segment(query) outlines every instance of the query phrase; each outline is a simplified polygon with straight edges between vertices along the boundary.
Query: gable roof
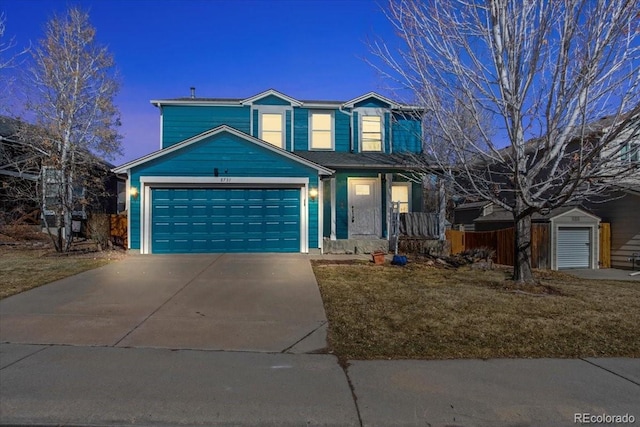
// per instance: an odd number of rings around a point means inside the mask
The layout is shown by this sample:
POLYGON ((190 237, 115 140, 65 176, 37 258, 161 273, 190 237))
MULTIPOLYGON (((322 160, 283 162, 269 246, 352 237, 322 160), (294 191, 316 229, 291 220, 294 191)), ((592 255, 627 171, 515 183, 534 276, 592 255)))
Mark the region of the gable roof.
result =
POLYGON ((424 109, 418 106, 398 103, 373 91, 348 101, 328 100, 300 100, 289 96, 274 89, 269 89, 260 93, 247 98, 230 98, 192 97, 184 97, 169 99, 159 99, 151 100, 150 103, 158 107, 162 105, 227 105, 242 106, 251 105, 256 101, 268 96, 275 96, 288 102, 293 106, 311 108, 353 108, 354 105, 369 98, 373 98, 389 105, 391 109, 406 111, 421 111, 424 109))
POLYGON ((251 97, 241 100, 240 103, 242 105, 250 105, 254 102, 260 99, 264 98, 268 96, 274 96, 284 100, 288 102, 293 106, 302 106, 302 102, 280 92, 274 89, 269 89, 265 91, 251 97))
POLYGON ((206 138, 223 133, 228 133, 243 139, 280 155, 317 170, 320 175, 332 175, 334 171, 297 155, 291 152, 287 151, 226 125, 222 125, 201 133, 176 144, 149 154, 112 169, 113 173, 125 173, 130 169, 138 166, 184 148, 200 141, 206 138))
MULTIPOLYGON (((532 221, 541 222, 545 222, 559 216, 565 215, 573 211, 577 211, 597 219, 601 219, 600 218, 581 208, 574 206, 564 206, 551 210, 548 214, 544 215, 537 212, 532 215, 532 221)), ((514 218, 511 212, 505 210, 501 210, 475 219, 473 223, 480 222, 513 222, 514 218)))
POLYGON ((365 94, 351 100, 345 102, 342 106, 349 108, 353 108, 355 104, 356 104, 370 98, 373 98, 387 104, 392 108, 398 108, 399 104, 394 101, 379 94, 375 92, 371 91, 371 92, 365 94))

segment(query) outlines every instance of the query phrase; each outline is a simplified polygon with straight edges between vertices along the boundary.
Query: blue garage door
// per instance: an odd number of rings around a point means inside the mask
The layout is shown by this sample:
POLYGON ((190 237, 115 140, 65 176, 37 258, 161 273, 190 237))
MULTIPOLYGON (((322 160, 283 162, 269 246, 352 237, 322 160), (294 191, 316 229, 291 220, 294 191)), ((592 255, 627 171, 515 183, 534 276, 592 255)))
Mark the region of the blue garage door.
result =
POLYGON ((152 189, 152 253, 256 252, 300 252, 300 189, 220 189, 170 188, 170 189, 152 189))

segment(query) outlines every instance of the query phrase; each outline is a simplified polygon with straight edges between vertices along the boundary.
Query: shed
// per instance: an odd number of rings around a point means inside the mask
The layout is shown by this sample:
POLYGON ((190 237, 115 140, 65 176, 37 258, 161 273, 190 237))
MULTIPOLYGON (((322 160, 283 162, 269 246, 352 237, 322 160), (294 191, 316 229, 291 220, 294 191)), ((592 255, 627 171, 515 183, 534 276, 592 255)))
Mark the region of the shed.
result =
MULTIPOLYGON (((532 218, 532 223, 547 224, 549 236, 549 252, 550 268, 554 270, 576 268, 586 268, 595 269, 599 268, 598 262, 599 252, 599 234, 600 218, 578 207, 567 206, 555 209, 546 215, 535 213, 532 218)), ((512 214, 506 211, 498 211, 474 220, 476 231, 487 231, 508 228, 514 226, 512 214)))

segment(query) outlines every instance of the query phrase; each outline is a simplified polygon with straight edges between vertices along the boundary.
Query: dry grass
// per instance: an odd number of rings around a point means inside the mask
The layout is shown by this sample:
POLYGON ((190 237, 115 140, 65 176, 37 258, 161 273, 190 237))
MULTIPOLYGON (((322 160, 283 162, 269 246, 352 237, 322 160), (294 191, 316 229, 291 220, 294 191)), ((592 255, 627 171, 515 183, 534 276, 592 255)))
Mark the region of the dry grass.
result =
POLYGON ((422 359, 540 357, 640 357, 640 287, 634 282, 600 281, 583 280, 559 272, 539 272, 540 285, 522 291, 514 288, 506 270, 479 271, 466 268, 451 270, 430 267, 414 262, 405 267, 375 266, 366 262, 356 262, 351 265, 331 265, 316 262, 313 267, 320 287, 329 321, 329 348, 342 359, 418 358, 422 359))
POLYGON ((95 253, 82 250, 70 255, 58 255, 51 248, 34 247, 19 246, 0 247, 0 299, 23 292, 53 281, 99 267, 124 256, 123 252, 114 251, 95 253))

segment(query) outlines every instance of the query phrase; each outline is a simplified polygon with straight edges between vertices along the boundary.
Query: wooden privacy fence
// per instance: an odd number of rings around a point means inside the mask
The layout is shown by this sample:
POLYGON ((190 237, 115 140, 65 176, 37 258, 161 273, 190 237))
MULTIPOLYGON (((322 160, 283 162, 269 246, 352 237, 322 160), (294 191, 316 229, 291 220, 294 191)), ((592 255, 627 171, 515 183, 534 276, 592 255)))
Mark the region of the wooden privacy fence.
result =
MULTIPOLYGON (((483 247, 491 248, 496 251, 495 263, 505 265, 514 265, 514 241, 515 233, 514 228, 483 232, 468 232, 453 230, 446 230, 446 237, 451 243, 451 253, 454 254, 462 252, 468 249, 483 247)), ((550 268, 549 257, 549 228, 548 224, 532 224, 531 229, 532 259, 532 268, 550 268)))
POLYGON ((600 241, 599 252, 599 256, 600 268, 611 268, 611 234, 610 223, 600 223, 599 236, 600 241))
MULTIPOLYGON (((481 247, 489 247, 496 251, 495 263, 505 265, 514 265, 514 246, 515 230, 514 227, 500 230, 483 232, 468 232, 453 230, 446 230, 446 239, 451 242, 451 253, 456 254, 466 250, 481 247)), ((531 227, 531 240, 532 268, 550 269, 551 265, 550 254, 550 240, 549 223, 539 224, 533 223, 531 227)), ((610 223, 601 223, 599 233, 599 260, 600 268, 610 268, 610 258, 611 242, 610 223)))

